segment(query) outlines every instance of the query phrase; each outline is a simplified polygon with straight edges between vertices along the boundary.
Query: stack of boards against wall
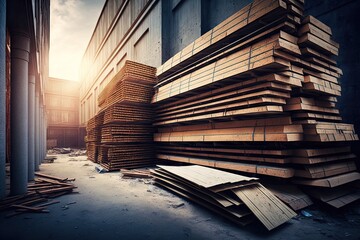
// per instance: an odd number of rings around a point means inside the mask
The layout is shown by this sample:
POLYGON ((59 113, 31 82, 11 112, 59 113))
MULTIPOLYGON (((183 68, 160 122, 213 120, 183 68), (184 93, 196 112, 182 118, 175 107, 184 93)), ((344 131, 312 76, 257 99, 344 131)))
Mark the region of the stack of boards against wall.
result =
MULTIPOLYGON (((295 184, 313 196, 334 206, 340 207, 359 198, 358 188, 348 187, 360 178, 355 162, 356 157, 350 150, 351 141, 357 141, 358 137, 352 124, 343 123, 336 105, 337 97, 341 96, 341 88, 338 80, 342 73, 333 57, 338 55, 339 46, 332 38, 331 28, 313 17, 303 15, 304 4, 303 0, 255 0, 183 49, 157 69, 158 81, 152 101, 156 113, 154 123, 155 129, 154 140, 158 148, 157 159, 186 163, 189 163, 269 177, 273 179, 285 179, 287 184, 295 184)), ((303 203, 294 207, 295 210, 306 206, 312 202, 297 189, 297 199, 303 203)), ((281 194, 281 187, 275 188, 279 196, 289 196, 294 188, 287 193, 287 185, 281 194)))
POLYGON ((154 163, 153 138, 153 126, 152 128, 153 114, 152 107, 150 103, 154 92, 153 88, 156 82, 156 69, 152 67, 130 61, 126 61, 124 66, 103 90, 100 94, 98 100, 98 104, 100 108, 100 112, 87 122, 87 152, 89 160, 98 163, 109 171, 118 170, 122 168, 137 168, 151 165, 154 163))
POLYGON ((155 183, 203 206, 229 219, 242 226, 249 224, 256 218, 270 231, 296 216, 296 213, 275 197, 272 193, 259 183, 257 178, 251 178, 214 169, 196 165, 190 166, 158 166, 159 168, 152 172, 155 179, 155 183))

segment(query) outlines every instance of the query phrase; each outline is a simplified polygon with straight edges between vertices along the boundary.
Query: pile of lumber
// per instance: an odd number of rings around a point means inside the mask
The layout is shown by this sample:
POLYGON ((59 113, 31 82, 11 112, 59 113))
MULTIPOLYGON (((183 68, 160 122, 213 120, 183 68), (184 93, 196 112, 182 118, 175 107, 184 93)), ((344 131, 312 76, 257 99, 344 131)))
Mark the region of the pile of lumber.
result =
MULTIPOLYGON (((356 156, 352 153, 350 147, 351 141, 357 141, 358 137, 352 124, 343 123, 336 105, 337 97, 341 96, 341 88, 338 80, 342 74, 333 57, 338 54, 339 45, 333 40, 330 27, 311 16, 303 16, 303 0, 255 0, 183 49, 157 69, 158 81, 152 102, 156 112, 154 123, 155 129, 154 140, 158 145, 157 159, 194 164, 286 179, 302 186, 323 187, 329 188, 332 193, 336 192, 335 186, 343 186, 360 178, 355 165, 356 156)), ((339 198, 344 196, 338 193, 339 198)))
POLYGON ((156 82, 156 69, 145 65, 130 61, 126 61, 124 67, 115 76, 99 95, 98 104, 100 108, 100 112, 87 122, 87 147, 88 159, 98 163, 109 171, 118 170, 122 168, 135 168, 147 166, 153 164, 154 158, 153 143, 153 128, 152 123, 154 118, 151 103, 151 98, 154 92, 153 88, 156 82))
POLYGON ((49 213, 49 210, 46 209, 46 206, 54 204, 59 203, 59 201, 50 200, 52 199, 66 194, 76 193, 73 190, 77 188, 71 182, 75 181, 75 179, 61 178, 45 174, 37 173, 34 181, 28 183, 28 192, 24 195, 9 196, 4 199, 0 201, 0 210, 9 210, 13 209, 16 211, 6 216, 10 217, 24 213, 30 212, 39 213, 49 213))
POLYGON ((277 227, 296 216, 296 213, 275 197, 272 193, 259 183, 257 178, 251 178, 214 169, 196 165, 190 166, 158 166, 159 168, 152 172, 155 179, 155 183, 175 193, 199 204, 241 225, 247 225, 257 218, 269 231, 277 227))
POLYGON ((97 162, 97 158, 98 152, 99 143, 101 140, 101 125, 103 124, 104 114, 105 113, 101 112, 95 116, 88 121, 87 124, 86 128, 87 134, 85 138, 86 147, 88 159, 94 162, 97 162))

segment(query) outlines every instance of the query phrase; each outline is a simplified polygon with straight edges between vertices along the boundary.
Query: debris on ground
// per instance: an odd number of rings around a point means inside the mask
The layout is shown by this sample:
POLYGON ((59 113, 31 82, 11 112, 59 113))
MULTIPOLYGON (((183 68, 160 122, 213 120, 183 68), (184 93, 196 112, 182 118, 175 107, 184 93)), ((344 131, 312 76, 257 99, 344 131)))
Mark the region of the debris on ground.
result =
POLYGON ((67 203, 66 205, 62 206, 62 209, 65 210, 69 209, 69 205, 76 204, 75 200, 74 202, 67 203))
POLYGON ((134 169, 130 170, 126 169, 120 169, 121 175, 122 173, 122 178, 152 178, 150 171, 151 170, 145 169, 134 169))
POLYGON ((85 156, 86 156, 86 151, 85 149, 81 149, 63 148, 52 148, 47 151, 48 154, 69 154, 70 157, 85 156))
POLYGON ((70 182, 76 179, 61 178, 49 175, 38 173, 35 174, 36 177, 34 181, 28 184, 28 191, 25 195, 9 196, 4 199, 0 201, 0 211, 12 209, 16 210, 5 217, 11 217, 25 213, 49 213, 49 210, 45 207, 54 204, 59 203, 59 201, 49 200, 66 194, 75 193, 74 190, 76 186, 70 182))
POLYGON ((95 170, 99 173, 104 173, 108 172, 108 170, 99 165, 95 165, 95 170))
POLYGON ((314 216, 310 213, 304 210, 302 210, 301 213, 303 216, 307 217, 311 217, 314 216))
POLYGON ((71 153, 72 149, 71 151, 71 148, 52 148, 54 149, 49 149, 47 153, 50 154, 67 154, 71 153))
POLYGON ((75 178, 62 178, 49 175, 40 173, 35 173, 35 176, 42 177, 42 178, 46 178, 58 181, 60 182, 75 181, 75 178))
POLYGON ((56 161, 57 157, 55 156, 46 156, 42 162, 43 163, 53 163, 55 159, 56 161))
POLYGON ((76 149, 78 150, 73 150, 69 155, 70 157, 85 156, 86 156, 86 150, 82 149, 76 149))
POLYGON ((184 203, 179 203, 181 204, 172 204, 171 206, 176 209, 185 205, 184 203))

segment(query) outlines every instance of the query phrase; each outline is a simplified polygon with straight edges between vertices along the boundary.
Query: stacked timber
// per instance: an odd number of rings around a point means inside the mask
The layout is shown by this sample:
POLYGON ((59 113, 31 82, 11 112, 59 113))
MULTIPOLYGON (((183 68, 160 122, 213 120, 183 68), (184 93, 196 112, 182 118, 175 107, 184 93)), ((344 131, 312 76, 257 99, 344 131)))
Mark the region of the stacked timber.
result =
POLYGON ((267 189, 259 183, 257 178, 251 178, 239 175, 197 165, 191 166, 161 166, 152 173, 155 179, 155 183, 203 206, 229 219, 242 226, 246 225, 257 219, 269 230, 276 228, 297 215, 297 214, 278 199, 267 189))
POLYGON ((98 158, 99 144, 101 140, 101 127, 104 121, 104 114, 105 113, 101 112, 95 116, 88 121, 87 124, 86 128, 87 134, 85 139, 88 159, 96 163, 98 158))
POLYGON ((286 179, 302 186, 319 186, 331 188, 345 185, 360 178, 355 165, 356 156, 350 151, 350 142, 359 140, 352 124, 343 123, 336 105, 337 97, 341 96, 341 88, 338 80, 342 73, 332 58, 338 54, 339 45, 333 40, 330 27, 311 16, 303 16, 303 0, 256 0, 196 40, 157 69, 158 81, 152 102, 156 111, 154 141, 158 144, 157 159, 195 164, 286 179))
POLYGON ((125 65, 115 76, 99 95, 98 102, 101 111, 94 118, 89 120, 87 126, 87 135, 88 157, 91 160, 98 163, 109 171, 118 170, 122 168, 136 168, 146 166, 153 164, 154 158, 154 154, 152 142, 153 140, 153 114, 152 107, 150 103, 154 90, 153 90, 156 80, 156 69, 148 66, 130 61, 126 61, 125 65))

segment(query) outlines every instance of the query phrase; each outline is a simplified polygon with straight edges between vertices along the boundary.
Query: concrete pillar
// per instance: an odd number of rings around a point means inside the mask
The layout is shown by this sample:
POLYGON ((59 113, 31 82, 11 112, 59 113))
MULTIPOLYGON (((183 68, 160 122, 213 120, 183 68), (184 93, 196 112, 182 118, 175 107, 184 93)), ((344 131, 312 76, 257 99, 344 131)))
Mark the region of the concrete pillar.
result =
POLYGON ((29 181, 34 180, 35 164, 35 75, 31 74, 29 74, 29 84, 28 95, 29 93, 28 100, 29 111, 28 132, 28 179, 29 181))
POLYGON ((40 166, 41 164, 42 163, 44 159, 43 150, 43 127, 44 123, 43 114, 43 106, 44 105, 40 104, 40 126, 39 130, 40 142, 40 166))
POLYGON ((41 169, 39 168, 40 162, 40 138, 39 133, 40 117, 39 113, 40 115, 39 107, 40 109, 39 102, 39 90, 36 90, 35 103, 35 171, 39 171, 41 169))
POLYGON ((44 151, 45 149, 44 153, 46 158, 47 152, 47 129, 48 121, 47 117, 46 108, 43 109, 45 110, 44 113, 45 122, 44 129, 44 151))
POLYGON ((0 199, 4 198, 6 194, 6 174, 5 170, 6 156, 6 0, 0 0, 0 199))
POLYGON ((11 168, 11 176, 10 183, 12 195, 23 194, 27 193, 28 171, 28 71, 29 63, 30 39, 26 34, 18 32, 12 32, 11 37, 11 168))

